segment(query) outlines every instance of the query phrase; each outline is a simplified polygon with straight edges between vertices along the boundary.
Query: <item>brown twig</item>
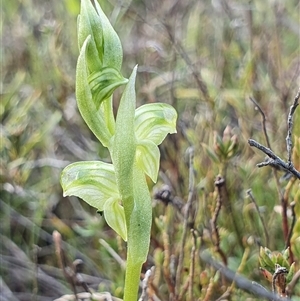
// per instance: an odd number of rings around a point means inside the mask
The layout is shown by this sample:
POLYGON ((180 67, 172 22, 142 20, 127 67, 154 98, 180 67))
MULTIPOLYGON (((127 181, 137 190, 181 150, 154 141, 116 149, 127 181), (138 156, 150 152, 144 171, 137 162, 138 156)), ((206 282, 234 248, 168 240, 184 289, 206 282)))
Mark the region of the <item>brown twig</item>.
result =
POLYGON ((298 105, 299 105, 300 91, 300 87, 299 89, 296 96, 295 95, 294 101, 290 109, 288 116, 288 121, 287 119, 288 125, 288 131, 286 139, 287 148, 288 156, 288 165, 292 165, 291 158, 292 160, 292 151, 293 147, 292 138, 293 120, 293 116, 298 105))
POLYGON ((193 292, 193 286, 195 274, 195 262, 196 246, 197 238, 196 233, 192 228, 191 232, 193 239, 193 244, 191 252, 190 270, 189 273, 189 282, 188 299, 191 301, 195 300, 194 299, 193 292))
POLYGON ((291 245, 290 241, 292 236, 294 227, 296 222, 296 218, 295 207, 296 203, 295 202, 291 202, 290 206, 292 214, 292 220, 289 231, 285 247, 285 249, 290 248, 290 264, 292 264, 294 262, 293 258, 293 254, 291 249, 291 245))
POLYGON ((268 160, 264 162, 257 164, 258 167, 261 167, 270 165, 274 165, 280 167, 281 167, 287 171, 291 172, 291 173, 299 179, 300 179, 300 172, 294 168, 295 167, 291 164, 290 166, 288 163, 286 163, 279 157, 270 149, 264 146, 252 139, 249 139, 248 141, 249 145, 254 147, 260 150, 270 157, 271 159, 268 160))
POLYGON ((265 239, 265 243, 267 247, 269 243, 269 238, 267 228, 263 218, 260 212, 259 208, 255 199, 252 193, 251 189, 250 189, 246 192, 249 197, 251 201, 254 205, 255 207, 261 222, 263 227, 265 239))
MULTIPOLYGON (((280 167, 290 172, 300 180, 300 171, 296 170, 291 161, 293 144, 292 141, 293 116, 299 103, 300 93, 300 88, 299 88, 289 112, 287 121, 288 125, 288 133, 286 139, 288 155, 288 161, 287 163, 278 156, 271 150, 268 142, 267 141, 268 148, 251 139, 248 140, 249 145, 257 148, 262 151, 267 155, 268 155, 270 159, 264 162, 257 164, 258 167, 266 166, 270 165, 280 167)), ((264 121, 264 115, 262 111, 258 105, 255 100, 250 98, 254 103, 260 111, 262 115, 264 121)))
POLYGON ((162 232, 163 237, 164 253, 163 270, 163 274, 165 279, 168 286, 169 292, 171 296, 173 296, 175 292, 174 287, 174 283, 172 278, 170 274, 170 245, 169 236, 166 230, 167 229, 163 229, 163 234, 162 232))
POLYGON ((216 188, 217 186, 218 194, 217 201, 213 216, 211 220, 212 232, 212 234, 216 251, 219 253, 224 264, 227 265, 227 258, 224 253, 220 246, 220 237, 218 228, 217 223, 218 216, 219 216, 222 205, 222 197, 221 188, 225 183, 225 182, 224 178, 219 175, 216 180, 215 183, 216 188))
POLYGON ((192 147, 190 147, 189 150, 189 192, 185 210, 184 215, 183 227, 183 231, 181 241, 181 247, 180 245, 178 264, 176 272, 175 297, 176 300, 178 300, 180 286, 182 271, 184 255, 184 248, 187 236, 188 228, 188 223, 190 211, 194 194, 194 167, 193 163, 194 155, 194 151, 192 147))
POLYGON ((266 142, 268 147, 271 149, 271 147, 269 139, 266 128, 266 117, 263 111, 260 106, 256 101, 254 98, 250 97, 250 99, 255 106, 259 111, 262 117, 262 126, 266 142))
POLYGON ((193 288, 195 272, 195 263, 196 243, 196 238, 197 240, 196 231, 193 229, 191 229, 191 233, 193 237, 193 245, 191 251, 191 255, 189 272, 189 276, 186 280, 179 295, 178 300, 183 300, 185 295, 187 295, 187 300, 193 301, 194 300, 193 293, 193 288))

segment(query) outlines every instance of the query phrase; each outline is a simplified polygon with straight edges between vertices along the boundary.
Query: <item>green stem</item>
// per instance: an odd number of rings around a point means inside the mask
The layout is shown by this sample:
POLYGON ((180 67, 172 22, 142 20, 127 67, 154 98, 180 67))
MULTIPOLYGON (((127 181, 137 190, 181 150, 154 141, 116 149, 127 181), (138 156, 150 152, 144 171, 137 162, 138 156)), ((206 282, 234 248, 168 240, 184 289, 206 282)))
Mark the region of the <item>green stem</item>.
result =
POLYGON ((125 282, 124 297, 123 301, 136 301, 138 298, 138 293, 140 278, 140 274, 142 266, 143 263, 139 262, 135 262, 132 260, 128 259, 126 269, 125 282))

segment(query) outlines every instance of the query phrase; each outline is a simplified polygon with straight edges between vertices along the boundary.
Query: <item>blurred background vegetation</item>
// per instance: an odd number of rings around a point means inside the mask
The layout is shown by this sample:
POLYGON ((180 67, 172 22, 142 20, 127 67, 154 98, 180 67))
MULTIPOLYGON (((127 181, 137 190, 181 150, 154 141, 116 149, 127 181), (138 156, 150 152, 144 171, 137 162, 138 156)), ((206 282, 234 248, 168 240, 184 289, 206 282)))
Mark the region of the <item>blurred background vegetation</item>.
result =
MULTIPOLYGON (((287 114, 299 87, 300 77, 300 9, 298 1, 222 0, 204 1, 145 0, 123 1, 109 0, 100 2, 120 37, 124 51, 123 75, 128 76, 135 64, 139 65, 137 84, 138 105, 150 102, 164 102, 172 104, 178 111, 178 133, 168 137, 161 147, 161 169, 159 181, 151 189, 158 200, 153 200, 153 226, 150 252, 143 273, 151 266, 156 266, 153 284, 160 301, 170 300, 177 289, 183 297, 179 300, 217 300, 231 285, 216 270, 199 258, 199 248, 207 250, 216 261, 226 263, 229 268, 270 289, 271 285, 259 272, 259 247, 264 246, 275 252, 281 252, 290 244, 296 271, 300 268, 300 194, 299 180, 282 178, 284 173, 272 171, 271 167, 257 168, 255 164, 264 161, 264 154, 249 147, 247 140, 252 138, 266 145, 260 113, 249 97, 254 98, 266 116, 266 128, 272 150, 286 160, 287 114), (213 222, 219 192, 213 185, 219 173, 226 182, 226 198, 215 223, 220 237, 219 248, 213 222), (189 198, 191 203, 188 227, 195 229, 194 236, 188 231, 182 248, 185 205, 189 198), (183 249, 184 253, 180 278, 175 279, 178 259, 183 249), (162 188, 171 193, 168 197, 160 195, 162 188), (192 149, 194 153, 194 160, 188 160, 192 149), (191 262, 194 270, 191 285, 191 262), (296 224, 288 236, 293 220, 296 224), (250 188, 252 199, 246 193, 250 188)), ((121 299, 124 276, 121 260, 125 260, 125 244, 108 228, 100 214, 77 198, 63 198, 60 183, 60 171, 70 162, 99 159, 109 160, 107 152, 91 134, 78 113, 74 91, 75 70, 78 51, 76 32, 76 21, 80 5, 79 0, 52 1, 40 0, 13 0, 2 2, 1 33, 1 101, 0 105, 1 127, 0 199, 1 217, 1 283, 4 300, 52 300, 73 291, 59 268, 51 234, 55 229, 62 234, 64 251, 69 260, 81 259, 84 263, 82 275, 91 288, 108 291, 121 299), (119 255, 119 262, 113 255, 112 249, 119 255)), ((300 170, 300 109, 295 112, 293 138, 299 144, 293 156, 296 169, 300 170)), ((253 295, 234 287, 226 298, 232 300, 258 300, 253 295)), ((293 289, 293 300, 300 300, 300 284, 293 289)))

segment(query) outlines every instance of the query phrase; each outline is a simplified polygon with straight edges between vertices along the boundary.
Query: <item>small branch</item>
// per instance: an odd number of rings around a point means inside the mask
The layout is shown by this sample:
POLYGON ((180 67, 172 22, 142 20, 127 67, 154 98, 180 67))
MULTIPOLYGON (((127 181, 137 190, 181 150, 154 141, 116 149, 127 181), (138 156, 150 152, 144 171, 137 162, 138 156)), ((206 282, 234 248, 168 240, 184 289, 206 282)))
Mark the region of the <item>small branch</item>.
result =
POLYGON ((292 105, 289 112, 287 121, 288 125, 288 133, 286 138, 288 157, 288 163, 284 162, 281 158, 274 154, 270 148, 270 144, 266 135, 264 122, 265 120, 265 116, 263 112, 259 106, 254 99, 250 98, 250 99, 256 106, 259 109, 263 119, 263 125, 264 131, 267 141, 268 148, 260 144, 253 139, 249 139, 248 142, 250 146, 253 146, 259 149, 269 156, 272 159, 258 164, 256 165, 259 167, 270 165, 280 167, 290 172, 294 175, 300 180, 300 172, 294 168, 291 160, 292 156, 292 150, 293 146, 292 139, 293 116, 299 103, 300 93, 300 89, 299 89, 292 105))
POLYGON ((261 214, 259 208, 255 199, 252 193, 251 189, 248 189, 250 190, 246 190, 248 191, 246 192, 250 199, 254 205, 258 214, 263 227, 265 239, 266 246, 268 246, 269 242, 269 238, 267 229, 265 223, 261 214))
MULTIPOLYGON (((290 242, 294 227, 296 220, 296 216, 294 208, 295 208, 295 201, 294 201, 290 203, 290 206, 292 214, 292 221, 290 227, 288 226, 287 215, 286 213, 286 231, 287 235, 285 237, 285 249, 289 248, 289 254, 290 252, 289 261, 291 265, 294 261, 294 257, 293 252, 291 246, 291 242, 290 242)), ((283 200, 285 204, 288 204, 289 203, 288 199, 289 199, 290 192, 292 188, 296 181, 296 178, 292 177, 289 181, 285 189, 284 195, 283 196, 283 200)), ((287 211, 287 206, 286 209, 287 211)))
POLYGON ((170 245, 169 234, 168 234, 166 229, 164 227, 162 231, 162 233, 164 250, 163 272, 163 275, 166 281, 168 288, 170 296, 174 296, 175 292, 174 286, 174 282, 170 272, 170 245))
POLYGON ((193 244, 191 252, 190 270, 189 275, 189 285, 188 296, 190 301, 192 301, 194 300, 193 291, 193 286, 195 274, 195 262, 196 246, 197 238, 196 233, 192 228, 191 233, 193 237, 193 244))
POLYGON ((215 182, 215 186, 217 187, 218 192, 218 196, 216 205, 212 219, 211 218, 212 234, 216 251, 219 253, 224 264, 227 265, 227 259, 223 251, 220 246, 220 237, 217 224, 217 220, 221 209, 223 200, 222 199, 221 187, 225 184, 225 182, 224 178, 219 175, 217 178, 215 182))
POLYGON ((263 111, 259 105, 254 98, 250 97, 250 99, 255 106, 259 111, 262 117, 262 122, 263 130, 266 141, 268 148, 272 149, 271 148, 271 147, 269 139, 266 128, 266 119, 265 115, 263 111))
POLYGON ((176 301, 177 300, 179 295, 179 291, 181 278, 183 264, 184 254, 184 248, 187 236, 188 228, 188 222, 190 211, 194 194, 194 167, 193 163, 194 155, 194 151, 192 147, 190 147, 189 150, 189 192, 185 210, 184 215, 183 232, 182 236, 177 269, 176 272, 175 296, 176 301))
POLYGON ((193 291, 194 280, 195 274, 195 264, 196 244, 196 239, 197 241, 196 231, 193 229, 191 229, 191 233, 193 238, 193 245, 191 251, 191 257, 190 262, 189 275, 182 289, 178 298, 178 300, 183 300, 186 295, 188 297, 185 299, 192 301, 194 300, 193 291))
MULTIPOLYGON (((293 230, 296 222, 296 218, 295 207, 296 203, 295 202, 291 202, 290 206, 292 214, 292 220, 289 231, 285 247, 285 249, 290 248, 290 253, 291 251, 291 245, 290 241, 292 236, 293 230)), ((292 262, 289 263, 291 263, 293 262, 293 258, 292 257, 292 262)))
POLYGON ((299 104, 300 92, 300 87, 299 89, 296 96, 295 95, 294 101, 290 109, 288 116, 288 121, 287 119, 288 125, 288 133, 286 139, 287 148, 288 156, 288 165, 292 165, 291 159, 292 157, 292 150, 293 146, 292 139, 293 118, 294 113, 296 109, 299 104))
POLYGON ((214 260, 213 260, 211 256, 206 253, 208 252, 202 251, 204 252, 200 252, 200 258, 205 262, 210 265, 215 269, 219 271, 224 277, 231 281, 234 281, 236 286, 241 289, 248 292, 249 293, 257 296, 261 298, 264 298, 271 301, 273 300, 276 301, 291 301, 291 299, 285 298, 281 298, 275 294, 267 290, 263 287, 259 285, 258 285, 254 282, 250 281, 242 276, 237 274, 233 271, 224 266, 218 262, 214 260))
POLYGON ((252 139, 249 139, 248 141, 249 145, 254 147, 260 150, 270 157, 271 159, 267 161, 257 164, 258 167, 268 166, 269 165, 274 166, 281 167, 285 170, 290 172, 291 173, 296 177, 299 179, 300 179, 300 172, 294 168, 294 167, 292 163, 290 164, 286 163, 279 157, 270 149, 264 146, 252 139))

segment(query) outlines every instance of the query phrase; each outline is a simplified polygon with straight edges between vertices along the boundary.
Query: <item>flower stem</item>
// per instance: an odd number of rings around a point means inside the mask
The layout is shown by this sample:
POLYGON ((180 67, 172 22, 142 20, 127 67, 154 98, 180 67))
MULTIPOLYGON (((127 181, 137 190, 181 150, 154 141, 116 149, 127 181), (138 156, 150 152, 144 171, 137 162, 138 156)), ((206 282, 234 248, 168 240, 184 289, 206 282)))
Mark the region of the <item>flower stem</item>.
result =
POLYGON ((138 298, 138 293, 140 277, 141 267, 142 269, 142 263, 138 262, 134 262, 133 260, 128 259, 127 263, 125 281, 124 297, 123 301, 136 301, 138 298))

